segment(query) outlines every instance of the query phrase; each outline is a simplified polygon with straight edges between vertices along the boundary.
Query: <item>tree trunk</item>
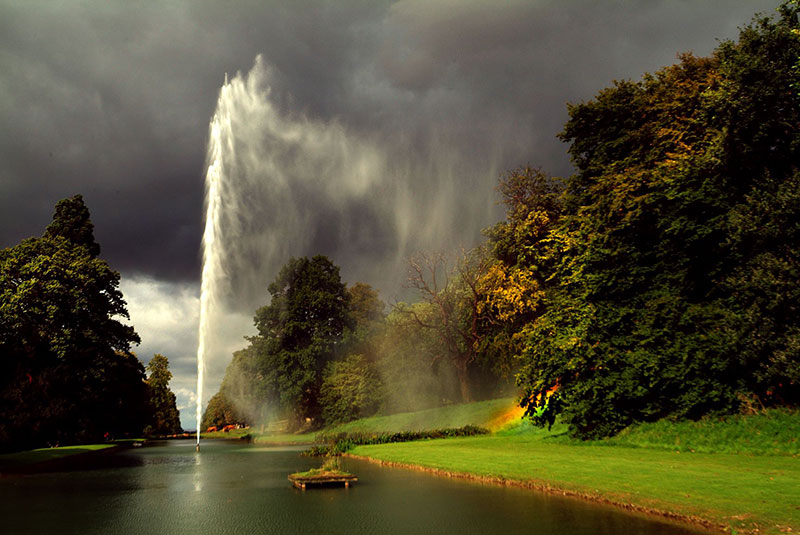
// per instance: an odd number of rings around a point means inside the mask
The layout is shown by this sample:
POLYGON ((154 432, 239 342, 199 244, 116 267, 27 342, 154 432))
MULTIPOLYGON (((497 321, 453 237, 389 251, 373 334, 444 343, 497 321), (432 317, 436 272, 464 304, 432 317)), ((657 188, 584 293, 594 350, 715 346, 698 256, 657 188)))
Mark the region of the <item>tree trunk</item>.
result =
POLYGON ((469 379, 467 371, 467 364, 465 360, 463 360, 455 363, 460 386, 461 398, 462 403, 468 403, 472 401, 471 391, 469 383, 469 379))

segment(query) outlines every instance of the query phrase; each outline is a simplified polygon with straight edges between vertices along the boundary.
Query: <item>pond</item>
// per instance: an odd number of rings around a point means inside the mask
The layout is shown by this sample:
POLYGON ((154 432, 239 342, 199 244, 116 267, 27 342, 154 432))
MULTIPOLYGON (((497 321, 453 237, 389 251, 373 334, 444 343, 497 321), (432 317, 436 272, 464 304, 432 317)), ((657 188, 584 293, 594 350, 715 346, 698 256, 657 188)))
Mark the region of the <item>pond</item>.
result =
POLYGON ((92 456, 77 470, 0 478, 1 533, 116 534, 320 534, 398 534, 427 533, 465 535, 503 533, 567 534, 682 535, 698 531, 605 507, 553 495, 439 477, 415 471, 389 468, 351 459, 343 459, 343 468, 357 474, 360 481, 350 488, 298 490, 287 480, 287 474, 319 466, 320 459, 302 457, 298 447, 266 447, 222 441, 206 441, 198 455, 192 441, 170 441, 139 448, 92 456))

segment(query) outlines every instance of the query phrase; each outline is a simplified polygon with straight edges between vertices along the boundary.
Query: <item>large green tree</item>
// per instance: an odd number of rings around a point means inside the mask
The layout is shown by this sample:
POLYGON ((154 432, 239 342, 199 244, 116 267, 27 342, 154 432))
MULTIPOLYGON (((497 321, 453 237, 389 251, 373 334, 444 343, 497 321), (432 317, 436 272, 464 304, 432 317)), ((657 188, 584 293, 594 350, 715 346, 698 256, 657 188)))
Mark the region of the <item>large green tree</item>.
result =
POLYGON ((118 435, 141 432, 146 415, 146 399, 143 365, 129 353, 131 344, 140 342, 135 330, 118 319, 127 317, 125 302, 119 288, 119 274, 96 256, 100 249, 94 239, 88 210, 79 195, 58 203, 53 221, 42 237, 27 239, 18 245, 0 251, 0 444, 7 449, 73 441, 97 440, 107 433, 118 435))
POLYGON ((370 416, 376 412, 383 401, 380 380, 367 359, 360 355, 350 355, 345 360, 330 362, 326 368, 320 391, 320 400, 322 407, 322 416, 326 425, 333 425, 343 423, 360 418, 370 416))
POLYGON ((350 295, 340 278, 339 269, 326 256, 318 255, 311 258, 307 257, 292 259, 283 267, 273 283, 268 288, 271 295, 271 302, 257 311, 254 319, 261 341, 263 369, 277 388, 280 405, 291 413, 294 426, 300 426, 307 419, 316 419, 320 414, 319 393, 324 367, 336 356, 346 330, 353 327, 354 321, 349 313, 350 295))
POLYGON ((697 418, 709 413, 735 411, 744 404, 798 403, 798 295, 794 285, 799 271, 797 181, 800 145, 800 108, 797 61, 800 54, 798 4, 784 3, 777 18, 759 17, 741 31, 738 42, 723 42, 709 59, 682 55, 679 63, 637 82, 624 81, 600 92, 593 100, 569 107, 570 118, 561 137, 568 142, 577 172, 567 182, 562 219, 546 236, 557 264, 548 284, 544 312, 526 327, 523 368, 519 376, 529 413, 551 420, 556 412, 582 437, 605 436, 634 422, 665 417, 697 418))

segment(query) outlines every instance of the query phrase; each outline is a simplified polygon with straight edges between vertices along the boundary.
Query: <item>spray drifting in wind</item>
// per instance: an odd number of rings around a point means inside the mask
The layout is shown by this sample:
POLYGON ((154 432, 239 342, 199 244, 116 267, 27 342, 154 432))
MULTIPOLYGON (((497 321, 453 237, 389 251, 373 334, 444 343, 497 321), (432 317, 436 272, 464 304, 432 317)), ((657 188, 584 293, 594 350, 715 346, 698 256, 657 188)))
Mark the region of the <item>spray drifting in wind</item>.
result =
POLYGON ((250 72, 225 79, 209 129, 206 182, 206 204, 198 352, 197 421, 199 433, 206 388, 218 385, 234 350, 243 347, 242 336, 252 331, 252 312, 267 299, 266 287, 290 257, 326 253, 340 266, 347 282, 365 281, 385 292, 399 288, 404 279, 407 257, 416 250, 437 250, 478 241, 481 229, 494 221, 496 210, 492 189, 497 175, 492 164, 481 166, 461 156, 435 128, 418 138, 405 134, 401 124, 388 135, 351 129, 335 119, 323 120, 280 106, 271 91, 274 74, 259 56, 250 72))

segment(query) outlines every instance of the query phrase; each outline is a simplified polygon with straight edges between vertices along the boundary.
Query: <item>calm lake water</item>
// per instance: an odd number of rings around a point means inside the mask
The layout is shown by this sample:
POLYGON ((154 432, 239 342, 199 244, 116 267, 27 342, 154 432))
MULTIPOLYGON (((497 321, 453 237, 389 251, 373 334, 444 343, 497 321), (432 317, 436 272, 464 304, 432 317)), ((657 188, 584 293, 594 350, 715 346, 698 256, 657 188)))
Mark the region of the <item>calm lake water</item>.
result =
POLYGON ((529 491, 444 478, 408 470, 394 469, 349 459, 343 460, 343 468, 356 473, 360 480, 352 488, 297 490, 287 481, 287 474, 318 466, 321 460, 299 456, 299 448, 263 447, 219 441, 205 441, 198 455, 192 441, 175 441, 92 457, 80 471, 67 471, 0 478, 0 533, 105 534, 364 534, 512 534, 517 533, 575 535, 617 534, 678 535, 698 532, 683 527, 628 514, 606 507, 529 491))

